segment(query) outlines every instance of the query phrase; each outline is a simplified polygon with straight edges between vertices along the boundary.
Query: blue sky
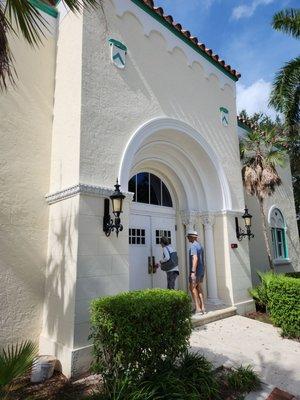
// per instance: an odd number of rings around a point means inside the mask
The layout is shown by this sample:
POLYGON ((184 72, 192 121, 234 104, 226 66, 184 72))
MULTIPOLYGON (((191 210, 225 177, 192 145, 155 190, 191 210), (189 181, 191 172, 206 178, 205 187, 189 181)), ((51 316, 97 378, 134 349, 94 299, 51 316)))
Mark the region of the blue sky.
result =
POLYGON ((271 26, 272 17, 275 12, 288 7, 299 7, 299 0, 155 0, 156 6, 162 6, 167 14, 171 14, 176 21, 180 23, 209 48, 210 48, 228 63, 242 74, 237 87, 238 102, 238 109, 246 108, 248 112, 263 111, 272 116, 276 115, 273 110, 268 109, 267 105, 272 81, 277 70, 287 61, 299 54, 300 42, 282 33, 274 31, 271 26))

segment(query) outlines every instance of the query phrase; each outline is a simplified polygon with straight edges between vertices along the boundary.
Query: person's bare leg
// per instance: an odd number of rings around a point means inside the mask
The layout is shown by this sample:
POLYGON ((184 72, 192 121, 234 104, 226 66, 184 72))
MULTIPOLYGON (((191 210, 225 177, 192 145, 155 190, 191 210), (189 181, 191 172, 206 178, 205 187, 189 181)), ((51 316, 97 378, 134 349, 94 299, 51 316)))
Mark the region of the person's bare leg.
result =
POLYGON ((199 282, 197 284, 197 292, 201 306, 201 311, 205 312, 205 309, 204 298, 202 284, 203 283, 199 282))
POLYGON ((194 283, 190 283, 190 289, 195 305, 197 314, 199 312, 201 312, 201 304, 200 302, 198 293, 196 284, 194 283))

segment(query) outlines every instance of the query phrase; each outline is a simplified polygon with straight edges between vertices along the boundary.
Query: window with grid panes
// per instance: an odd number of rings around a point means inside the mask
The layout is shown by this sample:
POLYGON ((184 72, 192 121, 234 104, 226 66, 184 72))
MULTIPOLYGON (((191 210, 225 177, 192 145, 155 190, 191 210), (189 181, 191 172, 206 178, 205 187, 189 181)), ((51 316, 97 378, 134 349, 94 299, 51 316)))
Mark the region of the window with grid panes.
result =
POLYGON ((145 245, 146 242, 145 229, 139 228, 129 228, 129 244, 132 245, 145 245))

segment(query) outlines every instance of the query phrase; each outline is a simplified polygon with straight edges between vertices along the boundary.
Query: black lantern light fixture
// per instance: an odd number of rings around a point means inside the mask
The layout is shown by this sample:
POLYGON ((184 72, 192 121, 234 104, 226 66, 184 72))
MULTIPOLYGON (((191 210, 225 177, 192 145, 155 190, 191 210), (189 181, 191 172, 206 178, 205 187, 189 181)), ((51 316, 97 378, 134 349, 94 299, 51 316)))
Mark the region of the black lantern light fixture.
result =
POLYGON ((252 220, 252 216, 253 215, 249 214, 247 206, 245 206, 244 214, 242 216, 245 225, 245 229, 240 228, 238 223, 238 219, 237 217, 235 218, 236 226, 236 235, 238 240, 241 241, 244 237, 248 237, 248 241, 249 240, 252 238, 254 238, 254 234, 251 231, 252 220))
POLYGON ((109 210, 110 206, 109 207, 110 202, 108 198, 104 200, 104 209, 103 226, 103 230, 108 238, 110 236, 111 232, 116 231, 117 238, 119 233, 124 229, 121 223, 120 215, 123 211, 123 200, 125 199, 125 195, 120 191, 120 186, 117 179, 115 186, 115 191, 110 197, 112 204, 112 211, 114 215, 114 222, 112 218, 111 218, 109 210))

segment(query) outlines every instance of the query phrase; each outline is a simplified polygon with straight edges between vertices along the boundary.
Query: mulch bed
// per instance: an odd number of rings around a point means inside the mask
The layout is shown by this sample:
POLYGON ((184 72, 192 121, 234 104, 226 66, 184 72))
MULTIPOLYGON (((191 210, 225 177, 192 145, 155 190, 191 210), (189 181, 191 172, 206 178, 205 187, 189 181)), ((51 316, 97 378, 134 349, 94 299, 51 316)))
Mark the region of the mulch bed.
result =
POLYGON ((52 377, 45 382, 36 384, 30 382, 30 375, 16 381, 15 389, 11 393, 11 399, 16 400, 81 400, 90 395, 99 392, 101 384, 100 376, 87 374, 75 380, 68 379, 62 374, 56 371, 52 377))
POLYGON ((267 323, 273 325, 269 315, 265 312, 261 311, 254 311, 256 312, 251 312, 246 314, 245 317, 256 320, 262 322, 267 323))
MULTIPOLYGON (((272 325, 276 328, 276 327, 272 322, 270 316, 266 312, 262 311, 255 311, 257 312, 252 312, 245 314, 245 317, 252 319, 272 325)), ((284 338, 292 340, 298 342, 300 342, 300 338, 291 337, 287 336, 283 336, 284 338)))
MULTIPOLYGON (((88 396, 98 393, 101 389, 101 377, 98 375, 93 375, 87 374, 75 380, 70 380, 60 373, 56 371, 50 379, 42 383, 36 384, 30 382, 30 375, 16 381, 15 389, 11 393, 10 399, 15 400, 84 400, 88 396)), ((230 369, 223 367, 219 367, 215 371, 221 386, 221 396, 222 400, 237 400, 241 398, 239 393, 232 393, 228 386, 225 378, 230 369)))

